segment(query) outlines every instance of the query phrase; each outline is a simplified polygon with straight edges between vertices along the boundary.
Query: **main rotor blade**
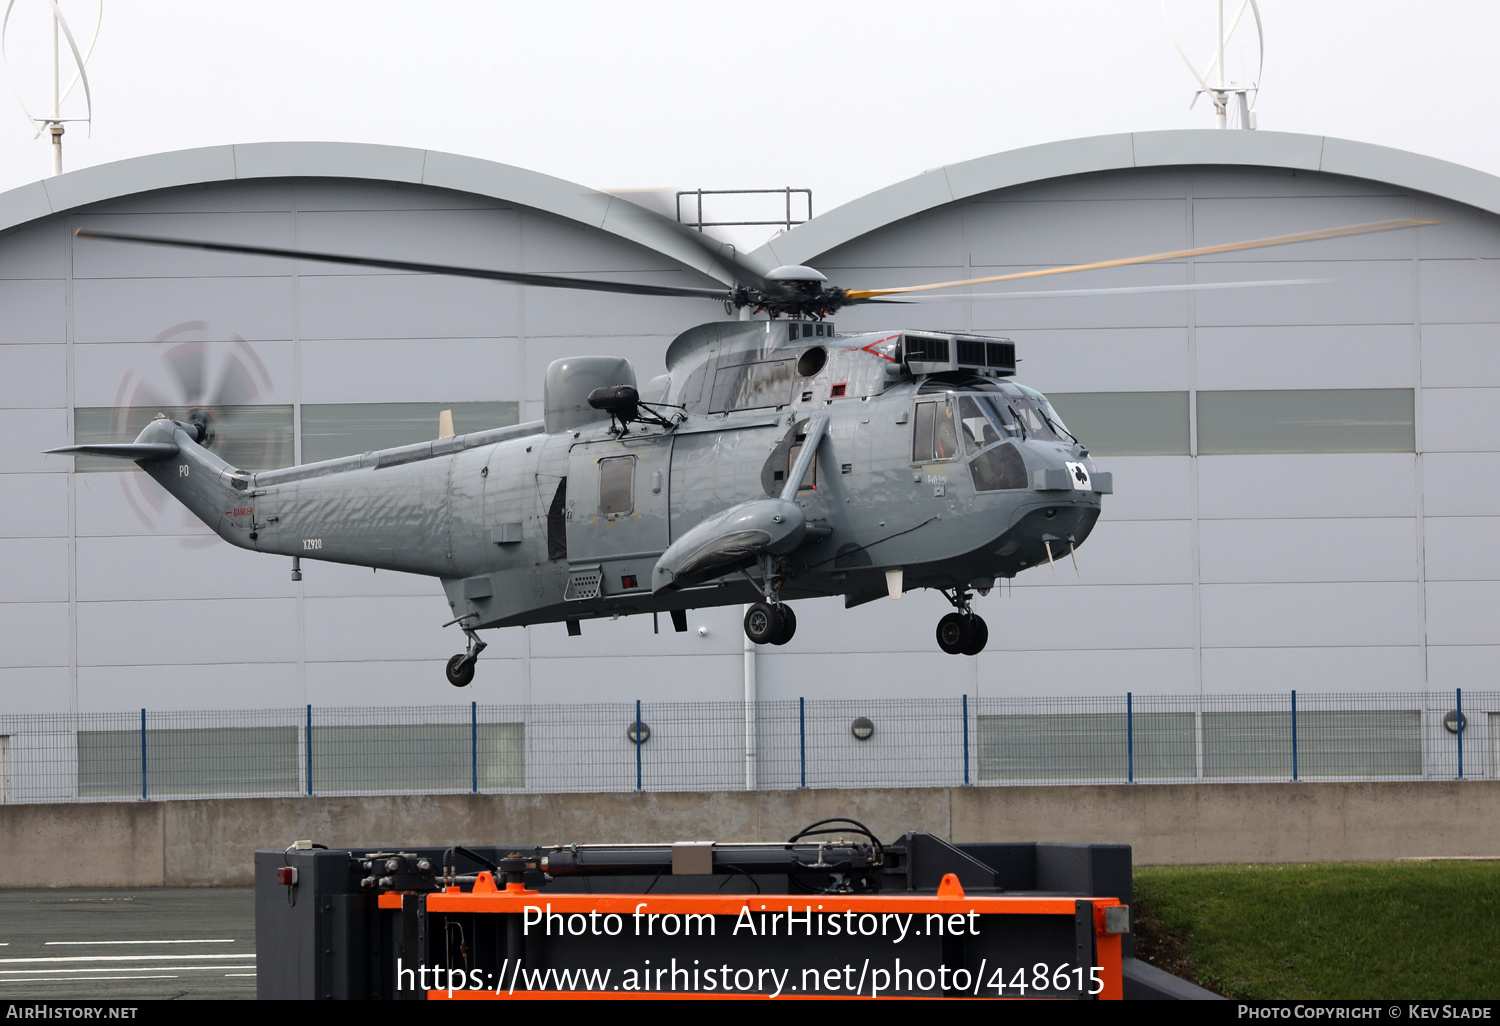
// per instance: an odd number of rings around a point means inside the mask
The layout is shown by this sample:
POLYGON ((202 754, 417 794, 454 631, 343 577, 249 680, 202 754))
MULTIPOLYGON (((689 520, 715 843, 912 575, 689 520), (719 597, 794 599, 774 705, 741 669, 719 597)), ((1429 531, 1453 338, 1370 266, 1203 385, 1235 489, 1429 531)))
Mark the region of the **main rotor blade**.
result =
MULTIPOLYGON (((1291 286, 1332 283, 1333 279, 1287 279, 1283 280, 1267 280, 1157 285, 1083 289, 1043 290, 990 293, 964 293, 948 295, 928 295, 912 296, 896 302, 925 303, 1071 297, 1163 293, 1282 286, 1291 286)), ((890 300, 866 300, 863 302, 893 302, 890 300)))
POLYGON ((1441 223, 1435 220, 1415 218, 1402 218, 1299 233, 1141 256, 948 282, 882 289, 848 290, 847 295, 853 299, 910 293, 1124 266, 1232 252, 1441 223))
POLYGON ((732 290, 678 286, 651 285, 455 266, 214 242, 139 235, 83 228, 75 231, 77 237, 130 242, 221 252, 310 260, 357 266, 485 279, 533 286, 665 297, 712 299, 722 301, 731 298, 732 290))

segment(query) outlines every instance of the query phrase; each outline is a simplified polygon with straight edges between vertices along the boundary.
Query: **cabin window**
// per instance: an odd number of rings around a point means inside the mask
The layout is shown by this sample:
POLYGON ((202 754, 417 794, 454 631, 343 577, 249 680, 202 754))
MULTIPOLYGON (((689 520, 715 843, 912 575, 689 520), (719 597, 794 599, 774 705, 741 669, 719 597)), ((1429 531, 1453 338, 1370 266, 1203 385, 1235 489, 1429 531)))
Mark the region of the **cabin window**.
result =
POLYGON ((914 422, 913 463, 919 463, 952 459, 958 456, 958 431, 951 402, 944 400, 919 402, 916 406, 914 422))
POLYGON ((633 475, 635 463, 634 457, 618 457, 600 460, 600 487, 599 510, 602 515, 608 517, 622 516, 633 512, 633 475))

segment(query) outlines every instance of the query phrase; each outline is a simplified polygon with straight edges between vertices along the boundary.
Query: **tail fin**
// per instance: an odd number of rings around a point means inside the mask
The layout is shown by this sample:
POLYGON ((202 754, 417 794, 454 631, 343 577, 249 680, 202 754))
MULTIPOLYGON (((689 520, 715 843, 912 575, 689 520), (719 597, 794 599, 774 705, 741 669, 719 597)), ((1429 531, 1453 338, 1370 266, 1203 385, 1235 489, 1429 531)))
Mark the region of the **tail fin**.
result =
POLYGON ((146 462, 166 459, 178 454, 180 446, 171 442, 132 443, 75 445, 46 450, 44 454, 86 454, 134 460, 138 462, 146 462))
POLYGON ((247 493, 250 475, 232 467, 200 444, 201 426, 160 418, 147 425, 134 443, 87 444, 62 447, 47 452, 61 454, 89 454, 133 460, 166 490, 224 539, 240 547, 255 548, 255 521, 252 504, 247 493))

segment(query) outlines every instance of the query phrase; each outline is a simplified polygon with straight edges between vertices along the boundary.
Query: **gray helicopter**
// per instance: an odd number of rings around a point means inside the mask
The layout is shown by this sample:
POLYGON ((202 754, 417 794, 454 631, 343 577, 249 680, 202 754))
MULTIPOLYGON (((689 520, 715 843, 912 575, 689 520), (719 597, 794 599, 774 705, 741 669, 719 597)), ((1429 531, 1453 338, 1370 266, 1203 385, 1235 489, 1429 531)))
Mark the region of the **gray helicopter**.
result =
POLYGON ((211 416, 155 420, 131 443, 66 446, 48 452, 94 454, 132 460, 231 545, 292 558, 295 581, 303 557, 438 577, 468 646, 447 662, 447 679, 460 688, 472 682, 483 629, 560 622, 576 636, 584 619, 667 612, 679 632, 692 608, 749 603, 743 630, 754 644, 786 644, 797 628, 790 600, 843 595, 847 608, 921 587, 939 590, 954 608, 937 623, 936 643, 946 653, 973 655, 985 648, 989 632, 972 599, 1025 569, 1072 556, 1094 528, 1112 483, 1042 394, 1015 382, 1016 348, 1010 340, 959 333, 909 330, 839 334, 829 317, 845 306, 998 281, 1245 249, 1432 223, 1403 219, 1084 265, 893 289, 845 290, 807 266, 780 267, 750 284, 720 289, 635 284, 81 230, 79 236, 477 277, 526 285, 718 300, 730 311, 766 313, 770 319, 712 321, 680 334, 666 352, 667 373, 641 386, 626 359, 596 356, 558 359, 546 369, 543 420, 459 436, 445 419, 433 441, 272 471, 243 472, 215 456, 211 416))

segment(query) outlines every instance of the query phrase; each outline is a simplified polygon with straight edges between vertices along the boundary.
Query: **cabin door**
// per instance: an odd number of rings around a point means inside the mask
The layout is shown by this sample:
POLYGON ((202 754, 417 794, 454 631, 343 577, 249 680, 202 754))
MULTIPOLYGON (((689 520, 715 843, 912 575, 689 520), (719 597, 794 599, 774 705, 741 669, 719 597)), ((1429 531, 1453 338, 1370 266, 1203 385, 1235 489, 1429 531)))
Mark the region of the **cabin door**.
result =
POLYGON ((575 444, 570 453, 566 507, 567 555, 572 564, 660 554, 668 546, 669 470, 673 439, 669 436, 654 436, 575 444))

